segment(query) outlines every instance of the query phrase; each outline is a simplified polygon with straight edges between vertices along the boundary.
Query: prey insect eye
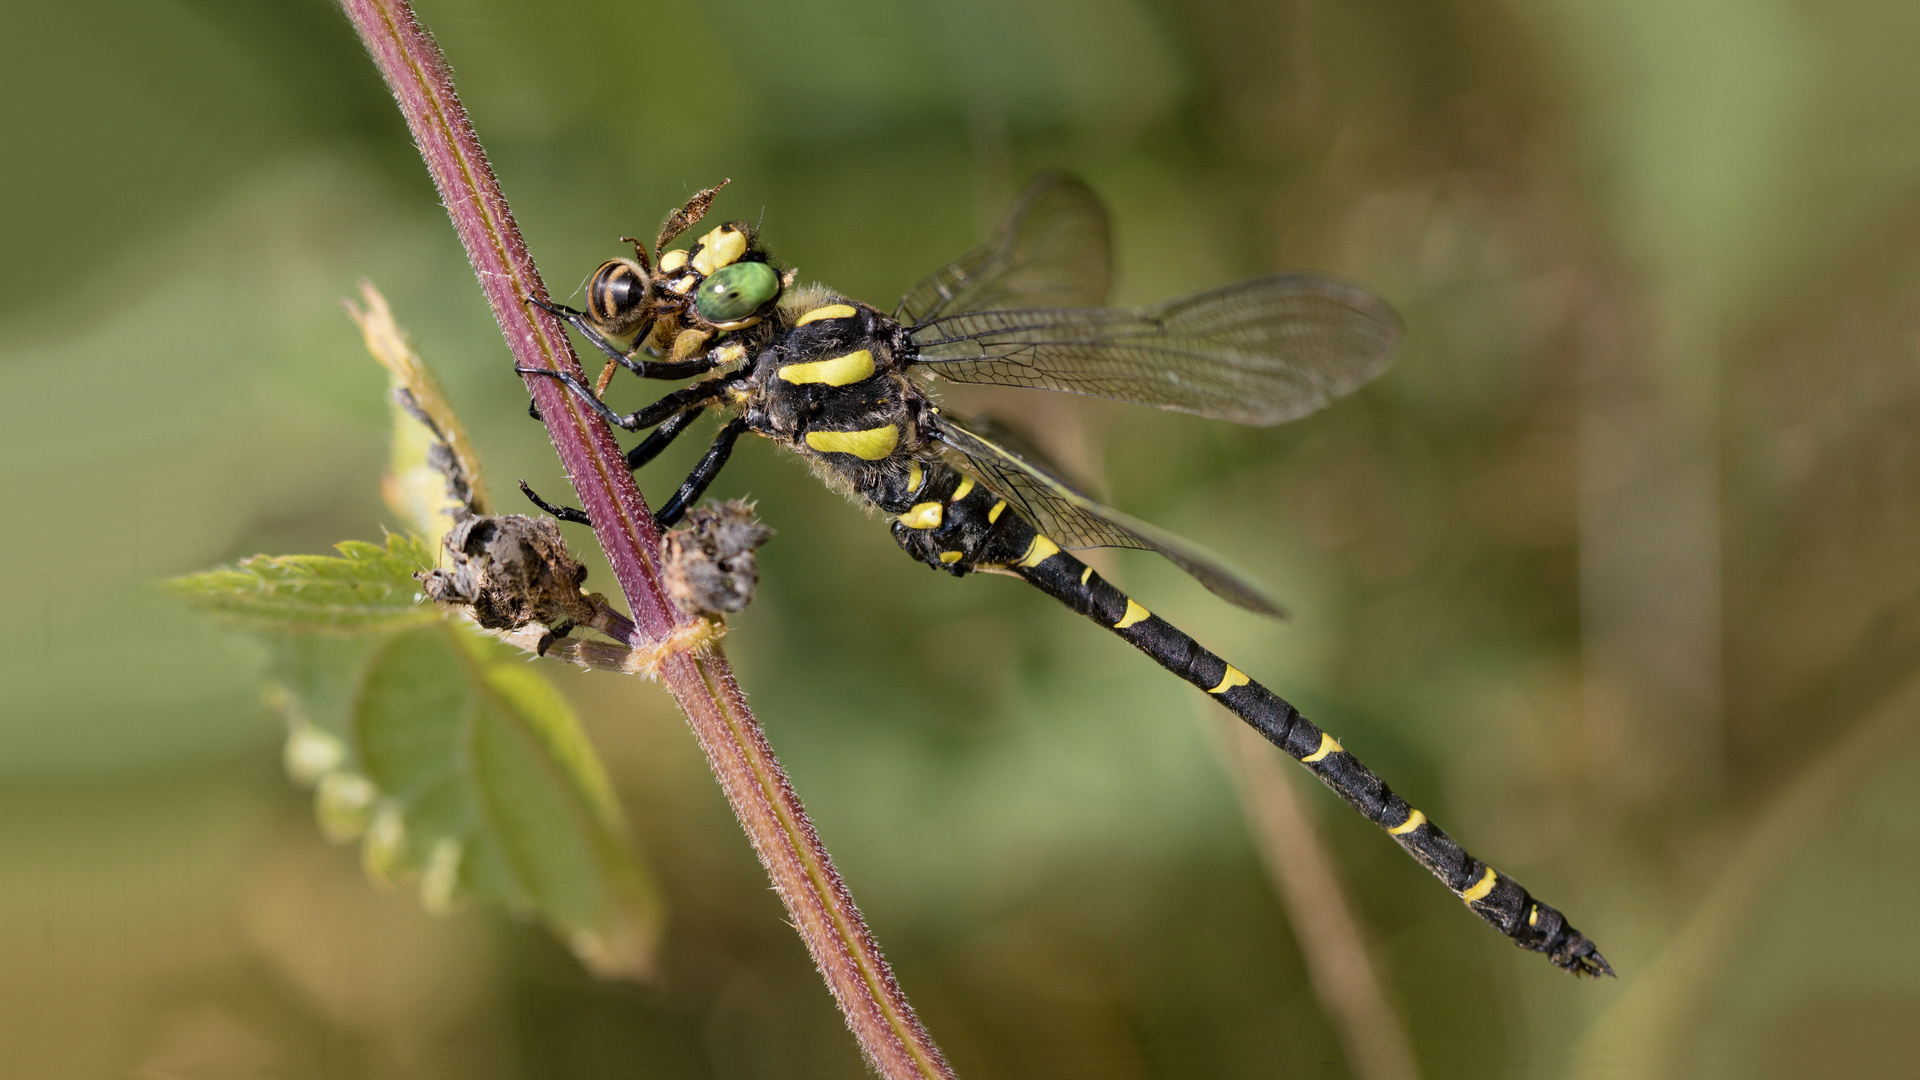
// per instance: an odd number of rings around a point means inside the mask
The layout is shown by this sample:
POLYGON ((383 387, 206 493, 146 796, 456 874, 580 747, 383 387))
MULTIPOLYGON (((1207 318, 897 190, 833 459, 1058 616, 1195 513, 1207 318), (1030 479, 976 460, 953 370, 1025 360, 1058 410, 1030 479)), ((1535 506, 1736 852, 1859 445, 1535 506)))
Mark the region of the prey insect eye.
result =
POLYGON ((743 262, 722 267, 706 278, 699 287, 695 301, 696 310, 701 317, 711 323, 719 324, 745 319, 779 294, 781 287, 779 275, 765 262, 743 262))
POLYGON ((614 259, 603 264, 590 279, 586 292, 588 315, 598 327, 612 336, 623 337, 639 330, 650 314, 651 281, 643 269, 631 259, 614 259))

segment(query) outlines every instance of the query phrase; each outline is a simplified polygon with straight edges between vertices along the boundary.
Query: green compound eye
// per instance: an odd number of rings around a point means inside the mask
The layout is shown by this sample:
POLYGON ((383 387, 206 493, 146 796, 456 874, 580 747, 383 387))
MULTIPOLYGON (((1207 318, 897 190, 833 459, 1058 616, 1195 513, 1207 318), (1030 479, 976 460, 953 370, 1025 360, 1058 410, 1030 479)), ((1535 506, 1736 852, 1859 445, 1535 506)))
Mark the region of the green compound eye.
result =
POLYGON ((778 295, 781 287, 779 277, 772 267, 763 262, 741 262, 722 267, 706 278, 698 288, 695 304, 698 314, 709 322, 719 324, 744 319, 778 295))

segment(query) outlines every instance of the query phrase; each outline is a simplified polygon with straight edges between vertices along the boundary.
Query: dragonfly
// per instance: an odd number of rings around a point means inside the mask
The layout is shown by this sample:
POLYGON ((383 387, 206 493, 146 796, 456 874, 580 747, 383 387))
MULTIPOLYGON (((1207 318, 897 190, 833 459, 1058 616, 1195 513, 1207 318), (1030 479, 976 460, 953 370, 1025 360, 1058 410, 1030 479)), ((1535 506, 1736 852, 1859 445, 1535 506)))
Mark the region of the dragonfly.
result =
MULTIPOLYGON (((776 266, 753 225, 740 220, 717 226, 686 248, 667 247, 705 217, 720 187, 702 190, 669 216, 655 240, 656 264, 638 239, 631 258, 609 259, 588 279, 584 312, 539 299, 529 302, 576 329, 610 359, 597 386, 569 372, 520 367, 522 374, 557 379, 609 424, 647 436, 625 455, 630 468, 643 467, 709 409, 727 417, 707 451, 654 517, 661 529, 679 521, 719 474, 743 433, 769 438, 804 458, 828 484, 888 515, 893 536, 908 556, 958 577, 982 571, 1015 575, 1118 636, 1219 703, 1291 756, 1393 840, 1502 935, 1575 975, 1614 974, 1592 942, 1512 878, 1477 859, 1291 704, 1128 595, 1071 552, 1103 546, 1156 551, 1233 605, 1276 617, 1284 612, 1265 587, 1199 545, 1105 505, 1084 492, 1044 455, 1001 425, 948 411, 934 392, 938 381, 1030 388, 1098 397, 1264 427, 1306 416, 1370 381, 1389 366, 1404 324, 1388 304, 1359 286, 1311 273, 1266 276, 1138 308, 1104 307, 1112 278, 1111 229, 1105 205, 1080 179, 1055 171, 1032 180, 988 239, 914 286, 890 314, 776 266), (601 399, 617 368, 646 379, 697 380, 628 415, 601 399)), ((554 506, 525 490, 556 518, 591 524, 578 509, 554 506)))

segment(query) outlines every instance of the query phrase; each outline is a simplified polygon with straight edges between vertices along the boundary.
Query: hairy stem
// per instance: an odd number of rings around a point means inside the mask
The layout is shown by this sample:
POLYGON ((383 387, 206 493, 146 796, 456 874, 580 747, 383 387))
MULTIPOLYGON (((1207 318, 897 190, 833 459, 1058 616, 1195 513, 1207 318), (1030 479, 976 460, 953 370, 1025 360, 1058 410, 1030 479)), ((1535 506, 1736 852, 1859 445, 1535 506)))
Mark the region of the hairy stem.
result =
MULTIPOLYGON (((660 665, 660 677, 686 716, 730 802, 869 1062, 888 1079, 952 1077, 950 1068, 912 1011, 748 706, 723 654, 713 648, 673 655, 660 665)), ((518 365, 584 375, 564 331, 524 303, 548 296, 453 86, 444 58, 404 0, 342 0, 343 6, 397 100, 518 365)), ((529 377, 528 386, 633 614, 635 629, 629 644, 643 648, 665 639, 687 620, 661 587, 657 531, 611 430, 553 379, 529 377)))

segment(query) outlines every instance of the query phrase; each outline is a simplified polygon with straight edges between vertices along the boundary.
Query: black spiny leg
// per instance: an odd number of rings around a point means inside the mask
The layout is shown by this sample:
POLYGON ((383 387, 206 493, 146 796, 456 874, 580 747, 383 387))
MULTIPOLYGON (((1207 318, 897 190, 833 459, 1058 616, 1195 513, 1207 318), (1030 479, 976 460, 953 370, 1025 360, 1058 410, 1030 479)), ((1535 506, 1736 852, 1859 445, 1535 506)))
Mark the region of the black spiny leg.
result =
POLYGON ((714 361, 703 358, 684 361, 656 361, 637 358, 638 342, 645 341, 645 328, 636 339, 636 348, 632 351, 622 350, 600 333, 583 312, 543 300, 528 298, 527 303, 569 323, 609 358, 642 378, 657 379, 683 379, 706 373, 717 365, 714 361))
POLYGON ((570 507, 551 504, 538 495, 525 481, 521 479, 519 486, 524 495, 542 511, 559 520, 584 525, 591 527, 591 519, 584 511, 570 507))
MULTIPOLYGON (((745 429, 744 421, 736 419, 724 427, 699 463, 665 506, 655 514, 656 526, 661 529, 669 528, 683 517, 688 507, 701 496, 724 466, 738 437, 745 429)), ((701 415, 703 408, 695 407, 676 414, 660 424, 649 437, 625 455, 630 468, 637 469, 648 463, 701 415)), ((548 503, 523 480, 519 485, 524 495, 544 512, 562 521, 591 526, 591 518, 582 510, 548 503)))
POLYGON ((693 407, 665 420, 644 440, 625 453, 628 469, 636 471, 648 464, 703 413, 705 407, 693 407))
POLYGON ((737 438, 746 430, 745 420, 735 418, 722 428, 706 453, 671 499, 654 516, 656 527, 664 530, 678 523, 690 505, 699 499, 727 462, 737 438))
POLYGON ((729 384, 740 376, 739 372, 677 389, 644 408, 624 417, 605 404, 584 381, 571 373, 542 368, 516 367, 515 372, 525 375, 538 375, 556 379, 571 390, 608 423, 629 431, 639 431, 659 426, 677 414, 694 406, 702 406, 720 395, 729 384))

